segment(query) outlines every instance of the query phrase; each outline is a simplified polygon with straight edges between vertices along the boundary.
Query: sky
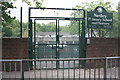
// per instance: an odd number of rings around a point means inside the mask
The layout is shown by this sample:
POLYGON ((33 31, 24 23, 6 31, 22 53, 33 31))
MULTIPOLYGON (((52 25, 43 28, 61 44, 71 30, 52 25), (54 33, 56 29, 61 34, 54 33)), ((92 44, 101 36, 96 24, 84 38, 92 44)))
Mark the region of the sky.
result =
MULTIPOLYGON (((95 0, 44 0, 42 4, 43 4, 43 6, 50 8, 71 8, 77 5, 82 5, 81 1, 82 2, 88 2, 97 1, 95 0)), ((22 3, 22 0, 16 0, 18 1, 14 2, 14 4, 17 8, 13 10, 11 10, 11 14, 12 16, 16 16, 16 17, 19 21, 20 17, 20 7, 23 7, 23 22, 27 22, 28 20, 28 7, 29 7, 26 3, 22 3)), ((111 1, 113 6, 114 7, 115 7, 119 4, 118 3, 120 0, 103 0, 106 1, 111 1)))

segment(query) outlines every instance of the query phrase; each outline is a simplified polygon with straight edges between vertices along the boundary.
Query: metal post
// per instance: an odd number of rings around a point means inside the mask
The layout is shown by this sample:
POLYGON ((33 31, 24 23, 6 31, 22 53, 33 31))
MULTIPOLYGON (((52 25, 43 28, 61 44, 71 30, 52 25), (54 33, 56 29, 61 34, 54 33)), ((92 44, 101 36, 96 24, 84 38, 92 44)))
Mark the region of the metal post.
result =
MULTIPOLYGON (((28 35, 29 41, 28 40, 29 50, 28 48, 29 59, 33 59, 33 48, 32 41, 33 43, 32 38, 32 19, 30 19, 31 13, 31 8, 29 8, 28 19, 28 33, 29 31, 28 35)), ((30 60, 30 69, 32 69, 33 65, 33 64, 30 60)))
POLYGON ((93 38, 92 33, 93 35, 93 29, 91 27, 91 38, 93 38))
MULTIPOLYGON (((33 54, 33 58, 36 59, 36 53, 37 55, 36 50, 36 23, 34 19, 34 48, 33 52, 34 50, 33 54)), ((36 69, 36 61, 34 61, 34 65, 36 69)))
MULTIPOLYGON (((28 54, 30 54, 30 14, 31 12, 29 7, 28 16, 28 46, 29 50, 28 48, 28 54)), ((30 58, 30 57, 29 56, 29 58, 30 58)))
POLYGON ((99 38, 101 38, 101 30, 99 30, 99 38))
POLYGON ((29 25, 30 23, 29 28, 29 58, 32 59, 33 59, 33 48, 32 41, 33 43, 32 36, 32 20, 30 18, 30 22, 29 25))
POLYGON ((28 28, 29 32, 28 30, 29 34, 28 32, 29 42, 29 53, 28 51, 29 55, 29 59, 33 59, 33 48, 32 41, 33 43, 32 38, 32 19, 30 19, 31 9, 29 7, 29 18, 28 25, 29 27, 28 28))
MULTIPOLYGON (((85 35, 85 20, 82 20, 82 52, 81 57, 84 58, 86 57, 86 54, 85 51, 86 53, 85 48, 86 44, 85 35)), ((84 59, 81 63, 84 68, 85 65, 85 61, 84 59)))
POLYGON ((120 80, 120 59, 118 59, 118 80, 120 80))
POLYGON ((22 6, 20 9, 20 38, 22 38, 22 6))
POLYGON ((36 59, 36 53, 37 55, 36 50, 36 21, 34 19, 34 59, 36 59))
POLYGON ((85 45, 86 47, 85 42, 86 42, 85 37, 85 20, 83 20, 82 23, 82 56, 80 57, 85 58, 85 45))
POLYGON ((109 36, 111 39, 112 35, 111 37, 112 31, 112 29, 110 29, 109 32, 109 36))
MULTIPOLYGON (((59 59, 59 19, 57 19, 56 27, 57 25, 56 31, 57 35, 56 33, 56 48, 57 49, 56 53, 57 51, 56 55, 56 59, 59 59)), ((59 66, 59 61, 56 61, 56 67, 58 70, 59 66)))
MULTIPOLYGON (((80 59, 81 49, 80 51, 81 47, 81 43, 80 34, 80 20, 78 24, 79 28, 78 27, 79 31, 79 57, 80 59)), ((80 64, 79 63, 79 65, 80 65, 80 64)))
POLYGON ((20 62, 21 74, 21 80, 24 80, 24 70, 23 65, 23 61, 20 62))
POLYGON ((107 80, 107 70, 108 66, 107 68, 108 64, 108 58, 106 56, 105 60, 105 64, 104 71, 104 80, 107 80))
POLYGON ((104 36, 104 31, 102 31, 102 39, 104 36))

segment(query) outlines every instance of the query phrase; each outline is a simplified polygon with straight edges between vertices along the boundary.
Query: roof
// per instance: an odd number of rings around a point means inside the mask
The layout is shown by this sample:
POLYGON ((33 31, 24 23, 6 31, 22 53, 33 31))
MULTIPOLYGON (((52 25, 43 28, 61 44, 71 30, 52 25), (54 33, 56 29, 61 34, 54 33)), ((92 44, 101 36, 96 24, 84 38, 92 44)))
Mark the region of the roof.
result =
MULTIPOLYGON (((43 35, 41 36, 50 35, 56 35, 56 32, 36 32, 36 35, 43 35)), ((69 36, 70 34, 66 32, 59 32, 60 35, 69 36)))

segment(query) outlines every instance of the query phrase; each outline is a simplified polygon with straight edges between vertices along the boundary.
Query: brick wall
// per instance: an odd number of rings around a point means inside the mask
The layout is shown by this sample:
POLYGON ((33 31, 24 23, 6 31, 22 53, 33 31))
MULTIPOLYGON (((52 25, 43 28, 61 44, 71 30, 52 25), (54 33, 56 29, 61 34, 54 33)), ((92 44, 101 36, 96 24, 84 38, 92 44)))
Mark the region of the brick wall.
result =
POLYGON ((2 58, 5 59, 24 59, 28 58, 28 41, 27 43, 28 39, 26 38, 2 38, 2 58))
POLYGON ((86 50, 86 55, 87 59, 89 57, 110 57, 113 56, 111 57, 116 56, 120 56, 120 52, 118 51, 119 49, 120 42, 119 41, 120 39, 116 38, 91 38, 90 42, 91 40, 91 44, 89 45, 87 45, 86 50))
MULTIPOLYGON (((86 57, 106 57, 110 56, 108 57, 115 56, 120 56, 120 50, 119 52, 120 48, 119 50, 120 41, 119 43, 120 39, 119 37, 119 39, 117 38, 92 38, 91 40, 91 44, 89 45, 87 45, 86 50, 86 57)), ((2 58, 5 59, 24 59, 28 58, 28 39, 26 38, 2 38, 2 58)))

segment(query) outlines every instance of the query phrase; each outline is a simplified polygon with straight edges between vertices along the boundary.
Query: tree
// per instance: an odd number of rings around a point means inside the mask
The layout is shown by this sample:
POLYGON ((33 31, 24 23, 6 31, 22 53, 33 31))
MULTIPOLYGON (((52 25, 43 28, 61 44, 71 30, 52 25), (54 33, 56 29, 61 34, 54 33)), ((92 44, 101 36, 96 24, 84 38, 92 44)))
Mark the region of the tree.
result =
MULTIPOLYGON (((113 9, 111 5, 113 4, 110 2, 104 2, 100 0, 96 0, 98 1, 94 1, 90 3, 89 2, 85 2, 81 3, 84 5, 77 5, 74 7, 73 8, 79 9, 83 9, 87 11, 89 11, 94 10, 97 6, 101 6, 105 8, 108 12, 112 12, 113 14, 113 24, 114 22, 113 27, 111 34, 112 32, 111 36, 114 37, 118 37, 118 25, 117 27, 118 23, 118 18, 117 20, 118 14, 117 16, 118 12, 117 11, 113 9)), ((76 12, 71 14, 76 17, 81 17, 79 16, 81 13, 76 12)), ((104 32, 104 34, 110 30, 106 29, 102 29, 102 32, 104 32)), ((96 29, 95 31, 98 33, 100 31, 96 29)))
POLYGON ((39 32, 56 32, 56 28, 55 24, 49 23, 45 24, 43 23, 41 24, 36 24, 36 31, 39 32))
POLYGON ((2 35, 8 37, 10 37, 12 35, 12 31, 11 28, 7 27, 7 25, 9 25, 15 18, 16 17, 11 17, 10 15, 10 11, 7 9, 11 8, 15 8, 11 2, 7 3, 9 2, 0 2, 0 6, 1 4, 0 9, 2 10, 0 10, 2 15, 0 16, 1 26, 2 24, 1 28, 3 25, 4 29, 1 31, 3 32, 2 35))
POLYGON ((22 36, 24 37, 28 37, 28 23, 22 23, 22 36))
POLYGON ((12 9, 16 7, 14 7, 12 2, 0 2, 0 5, 2 6, 0 6, 2 10, 1 9, 2 13, 2 17, 1 15, 0 19, 2 22, 3 27, 5 27, 15 19, 15 17, 11 17, 10 14, 10 10, 7 9, 11 8, 12 8, 12 9))
POLYGON ((11 37, 13 34, 12 29, 10 27, 6 27, 2 29, 3 34, 2 35, 6 37, 11 37))
MULTIPOLYGON (((0 7, 1 11, 0 9, 2 15, 0 16, 0 20, 3 27, 2 28, 2 36, 5 37, 10 37, 15 35, 5 35, 10 33, 7 32, 11 32, 13 27, 13 26, 9 26, 16 18, 15 17, 11 17, 10 14, 10 10, 9 9, 17 8, 13 5, 13 2, 17 0, 12 0, 11 2, 0 2, 0 7), (6 30, 6 31, 5 32, 5 30, 6 30)), ((44 0, 38 0, 40 1, 36 0, 32 0, 34 1, 31 0, 31 3, 29 0, 21 0, 24 2, 31 6, 32 6, 32 3, 35 3, 36 5, 36 7, 42 7, 42 1, 44 0)), ((12 30, 15 31, 16 31, 16 30, 12 30)), ((17 26, 16 28, 17 30, 17 26)), ((1 36, 1 32, 0 34, 1 36)), ((17 33, 18 33, 18 32, 17 31, 17 33)), ((17 34, 17 36, 18 36, 18 35, 17 34)), ((14 28, 15 28, 15 27, 14 27, 14 28)))
MULTIPOLYGON (((69 25, 68 24, 68 28, 67 32, 68 32, 72 35, 79 35, 79 26, 82 26, 78 24, 80 23, 77 21, 71 21, 69 25)), ((81 27, 80 30, 81 32, 81 27)))

